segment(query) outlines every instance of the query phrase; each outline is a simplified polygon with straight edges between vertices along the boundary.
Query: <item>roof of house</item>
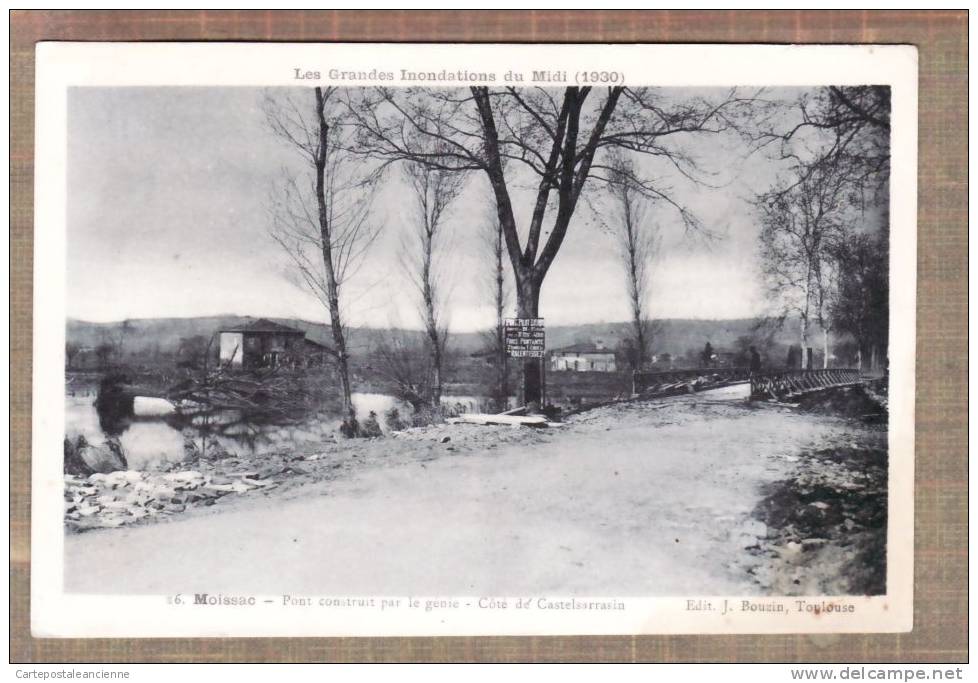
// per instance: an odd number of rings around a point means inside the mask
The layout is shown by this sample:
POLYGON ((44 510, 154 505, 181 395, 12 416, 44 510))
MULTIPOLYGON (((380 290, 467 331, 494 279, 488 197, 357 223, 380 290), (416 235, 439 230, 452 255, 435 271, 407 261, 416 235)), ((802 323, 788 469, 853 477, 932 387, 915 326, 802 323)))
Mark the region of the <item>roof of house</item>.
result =
POLYGON ((332 352, 331 347, 316 340, 307 337, 304 341, 305 344, 314 348, 332 352))
POLYGON ((235 327, 224 329, 220 332, 249 333, 282 334, 301 336, 305 336, 305 332, 301 330, 287 326, 262 318, 247 324, 235 327))
POLYGON ((613 349, 602 348, 598 348, 596 344, 588 342, 586 343, 578 343, 552 350, 551 353, 566 353, 589 354, 614 354, 613 349))

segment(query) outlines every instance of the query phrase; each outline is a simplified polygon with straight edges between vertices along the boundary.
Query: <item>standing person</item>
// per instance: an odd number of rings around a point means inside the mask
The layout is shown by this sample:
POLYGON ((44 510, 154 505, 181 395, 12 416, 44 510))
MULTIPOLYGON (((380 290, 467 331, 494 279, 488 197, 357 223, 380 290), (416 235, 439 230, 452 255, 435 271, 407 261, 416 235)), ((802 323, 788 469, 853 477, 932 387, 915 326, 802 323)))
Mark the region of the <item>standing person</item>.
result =
POLYGON ((790 345, 788 349, 787 362, 786 360, 788 370, 793 370, 800 369, 802 364, 801 361, 801 347, 797 345, 790 345))
POLYGON ((702 367, 711 367, 712 363, 713 355, 713 349, 711 344, 708 340, 705 345, 703 352, 701 354, 702 367))
POLYGON ((750 358, 749 365, 749 371, 751 376, 760 374, 761 368, 761 359, 759 354, 754 346, 750 346, 749 349, 750 358))

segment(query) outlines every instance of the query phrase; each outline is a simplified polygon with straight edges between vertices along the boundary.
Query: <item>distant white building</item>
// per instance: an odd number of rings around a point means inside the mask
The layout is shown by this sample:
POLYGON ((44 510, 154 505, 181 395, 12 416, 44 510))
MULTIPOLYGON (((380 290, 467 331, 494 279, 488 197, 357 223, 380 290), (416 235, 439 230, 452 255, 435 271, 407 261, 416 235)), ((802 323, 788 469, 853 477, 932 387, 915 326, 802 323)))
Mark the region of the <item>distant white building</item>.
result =
POLYGON ((550 369, 556 371, 580 371, 617 372, 615 352, 606 348, 600 340, 594 343, 580 343, 554 350, 550 352, 550 369))

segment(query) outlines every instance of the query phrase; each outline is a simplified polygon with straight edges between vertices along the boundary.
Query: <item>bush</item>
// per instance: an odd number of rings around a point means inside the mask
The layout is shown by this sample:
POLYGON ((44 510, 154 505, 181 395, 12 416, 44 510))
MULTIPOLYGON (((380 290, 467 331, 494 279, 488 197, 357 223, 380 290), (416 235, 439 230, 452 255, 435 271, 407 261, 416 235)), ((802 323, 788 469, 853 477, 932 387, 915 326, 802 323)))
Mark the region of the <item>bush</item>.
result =
POLYGON ((235 454, 228 451, 214 436, 205 434, 199 434, 191 430, 184 430, 183 434, 184 440, 184 452, 187 460, 198 461, 202 459, 207 460, 224 459, 230 457, 235 454))
POLYGON ((389 430, 394 431, 403 431, 407 426, 406 422, 401 417, 397 407, 391 407, 385 414, 385 422, 389 430))
POLYGON ((64 439, 64 458, 63 465, 64 473, 82 477, 87 477, 95 471, 85 462, 81 455, 82 450, 89 445, 84 435, 79 435, 74 443, 66 436, 64 439))
POLYGON ((442 416, 439 412, 433 411, 429 406, 425 405, 416 408, 412 416, 412 426, 417 427, 424 427, 440 423, 444 420, 442 416))
POLYGON ((383 434, 375 411, 370 411, 367 418, 362 425, 359 436, 365 438, 378 437, 383 436, 383 434))
POLYGON ((340 433, 347 438, 354 438, 358 436, 360 432, 359 424, 355 418, 350 418, 343 421, 340 426, 340 433))
POLYGON ((456 403, 454 404, 442 404, 440 418, 457 417, 466 412, 466 407, 460 403, 456 403))

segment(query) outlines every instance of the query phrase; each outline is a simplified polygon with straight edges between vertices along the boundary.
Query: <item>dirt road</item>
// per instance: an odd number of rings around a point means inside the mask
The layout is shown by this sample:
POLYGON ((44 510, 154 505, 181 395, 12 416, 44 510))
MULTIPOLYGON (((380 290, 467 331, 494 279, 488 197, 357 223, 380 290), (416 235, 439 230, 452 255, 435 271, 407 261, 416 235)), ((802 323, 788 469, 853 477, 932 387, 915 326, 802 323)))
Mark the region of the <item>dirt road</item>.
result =
MULTIPOLYGON (((377 457, 333 480, 310 483, 282 494, 241 498, 171 522, 90 532, 66 537, 66 591, 78 592, 157 594, 208 592, 263 594, 356 594, 469 595, 566 594, 621 596, 752 594, 759 590, 745 569, 752 560, 745 550, 767 531, 751 514, 761 498, 762 485, 785 477, 799 449, 840 436, 846 428, 842 421, 767 407, 749 408, 730 391, 653 403, 632 403, 589 411, 540 437, 490 448, 476 426, 456 425, 458 444, 475 435, 468 446, 418 459, 377 457)), ((377 448, 398 449, 398 439, 386 439, 377 448)))

